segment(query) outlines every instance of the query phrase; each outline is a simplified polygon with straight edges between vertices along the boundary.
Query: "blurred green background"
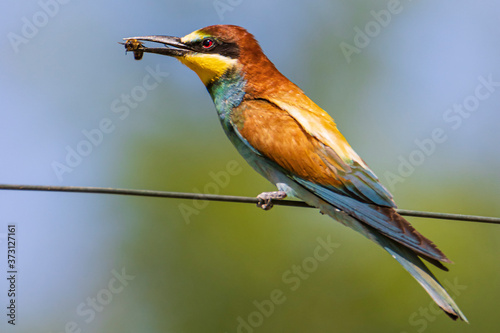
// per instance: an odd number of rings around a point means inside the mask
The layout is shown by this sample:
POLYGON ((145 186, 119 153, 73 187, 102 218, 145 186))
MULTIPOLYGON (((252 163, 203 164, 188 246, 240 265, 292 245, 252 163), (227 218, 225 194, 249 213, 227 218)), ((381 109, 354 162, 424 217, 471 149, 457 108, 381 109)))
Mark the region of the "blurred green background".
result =
MULTIPOLYGON (((253 196, 274 187, 249 168, 223 134, 210 99, 196 75, 172 59, 148 54, 138 62, 117 43, 124 37, 157 34, 181 36, 210 24, 238 24, 252 32, 277 67, 334 117, 349 142, 392 191, 400 208, 493 216, 500 216, 499 92, 497 86, 475 106, 473 97, 482 78, 500 82, 499 3, 492 0, 478 3, 461 1, 253 1, 237 0, 203 1, 146 1, 141 2, 45 0, 16 2, 4 1, 0 6, 1 68, 0 183, 97 186, 253 196), (425 156, 415 141, 426 142, 439 127, 447 138, 425 156), (464 103, 474 110, 458 117, 453 105, 464 103), (358 50, 346 57, 341 48, 348 44, 358 50), (108 131, 100 137, 95 130, 100 126, 108 131), (405 176, 394 184, 389 175, 405 176), (411 171, 402 166, 413 157, 411 171), (68 152, 83 151, 80 159, 68 152), (358 31, 371 34, 363 38, 358 31)), ((485 332, 499 329, 496 318, 499 283, 500 228, 496 225, 411 218, 411 222, 455 261, 448 272, 436 272, 472 324, 456 323, 435 308, 426 293, 390 256, 369 241, 314 210, 278 207, 266 213, 251 205, 100 195, 0 191, 0 257, 4 259, 7 224, 17 224, 19 274, 16 327, 6 324, 7 280, 0 278, 1 332, 42 332, 485 332), (321 260, 314 256, 321 240, 335 243, 332 254, 323 249, 321 260)), ((5 259, 1 260, 1 276, 6 273, 5 259)))

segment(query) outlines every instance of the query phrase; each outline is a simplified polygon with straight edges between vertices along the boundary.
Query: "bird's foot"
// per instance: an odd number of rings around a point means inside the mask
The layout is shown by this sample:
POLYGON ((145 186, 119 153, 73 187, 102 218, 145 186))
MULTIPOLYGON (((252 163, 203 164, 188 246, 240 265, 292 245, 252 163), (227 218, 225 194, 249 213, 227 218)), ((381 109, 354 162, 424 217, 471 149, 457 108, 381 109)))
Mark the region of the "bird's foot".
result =
POLYGON ((287 197, 287 196, 286 192, 282 191, 275 191, 273 192, 264 192, 258 195, 257 197, 258 201, 257 206, 265 210, 270 210, 273 206, 272 200, 281 200, 287 197))

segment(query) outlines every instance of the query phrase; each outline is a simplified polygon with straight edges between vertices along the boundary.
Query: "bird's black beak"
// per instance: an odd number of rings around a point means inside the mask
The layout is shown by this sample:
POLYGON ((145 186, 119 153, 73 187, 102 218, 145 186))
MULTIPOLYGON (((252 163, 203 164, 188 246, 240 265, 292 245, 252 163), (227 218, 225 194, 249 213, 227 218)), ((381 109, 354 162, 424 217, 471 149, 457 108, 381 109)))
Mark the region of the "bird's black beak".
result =
POLYGON ((180 37, 164 36, 143 36, 137 37, 124 38, 125 42, 120 44, 124 44, 127 51, 133 51, 136 59, 139 60, 142 56, 143 52, 160 54, 168 56, 176 57, 180 57, 192 52, 192 49, 187 45, 181 42, 180 37), (167 47, 155 48, 145 47, 141 42, 144 41, 162 43, 167 47))

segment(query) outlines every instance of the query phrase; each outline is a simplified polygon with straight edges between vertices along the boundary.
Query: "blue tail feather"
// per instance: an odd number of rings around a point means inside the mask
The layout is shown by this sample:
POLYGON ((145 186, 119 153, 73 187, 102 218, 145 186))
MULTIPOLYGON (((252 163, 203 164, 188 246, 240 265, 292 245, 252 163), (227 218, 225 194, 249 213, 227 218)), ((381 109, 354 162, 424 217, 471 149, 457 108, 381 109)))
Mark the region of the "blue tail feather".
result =
POLYGON ((312 205, 318 207, 324 213, 345 225, 359 232, 381 246, 409 272, 426 291, 441 309, 455 321, 458 317, 465 322, 469 322, 452 298, 425 265, 419 257, 420 256, 439 266, 439 261, 447 258, 436 248, 425 249, 416 251, 415 238, 410 238, 409 241, 397 233, 396 228, 392 225, 387 225, 388 216, 384 215, 381 211, 374 210, 373 206, 332 192, 325 188, 299 179, 295 179, 303 188, 294 187, 298 197, 312 205))
POLYGON ((432 262, 433 259, 437 261, 450 262, 442 252, 429 240, 419 233, 402 217, 396 212, 394 208, 368 204, 338 193, 326 187, 293 177, 295 181, 336 208, 344 212, 375 229, 384 235, 404 245, 421 254, 432 262))

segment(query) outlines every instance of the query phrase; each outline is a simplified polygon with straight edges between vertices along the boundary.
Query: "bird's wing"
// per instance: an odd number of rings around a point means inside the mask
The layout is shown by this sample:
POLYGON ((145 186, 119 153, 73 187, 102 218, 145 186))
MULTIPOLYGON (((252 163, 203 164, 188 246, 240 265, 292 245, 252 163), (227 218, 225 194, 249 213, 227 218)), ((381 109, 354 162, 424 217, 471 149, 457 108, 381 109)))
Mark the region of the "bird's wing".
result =
MULTIPOLYGON (((269 158, 276 158, 281 166, 286 166, 287 170, 295 171, 294 174, 304 179, 312 178, 313 182, 327 187, 333 191, 355 198, 362 202, 391 207, 396 207, 391 195, 379 181, 375 175, 350 146, 337 128, 332 118, 320 108, 313 104, 318 109, 314 112, 291 105, 272 100, 260 99, 256 100, 248 100, 240 105, 240 109, 245 109, 243 117, 252 117, 252 123, 247 125, 249 136, 253 136, 249 127, 258 124, 259 119, 265 117, 275 122, 276 127, 289 132, 286 137, 279 132, 275 133, 268 133, 269 137, 259 136, 252 148, 258 147, 270 154, 269 158), (301 155, 305 153, 308 155, 297 156, 295 147, 299 150, 301 155)), ((256 125, 256 130, 265 132, 267 124, 256 125)), ((242 111, 232 112, 237 118, 242 111)))
MULTIPOLYGON (((337 128, 335 123, 329 115, 307 97, 300 105, 297 104, 287 103, 277 99, 270 99, 271 102, 279 108, 286 111, 308 135, 315 139, 317 153, 331 169, 335 170, 338 179, 341 183, 340 187, 334 185, 333 191, 339 191, 343 194, 353 197, 363 202, 392 207, 396 207, 391 195, 383 185, 381 184, 376 176, 352 148, 337 128)), ((329 184, 321 184, 328 186, 329 184)))
POLYGON ((395 206, 390 195, 366 165, 352 149, 337 129, 334 122, 329 116, 321 117, 313 113, 302 113, 298 116, 274 102, 264 99, 247 99, 231 113, 231 122, 245 143, 267 159, 275 163, 294 181, 337 208, 365 223, 387 236, 409 247, 439 267, 445 268, 435 260, 449 262, 445 255, 429 240, 416 231, 411 225, 394 210, 395 206))

